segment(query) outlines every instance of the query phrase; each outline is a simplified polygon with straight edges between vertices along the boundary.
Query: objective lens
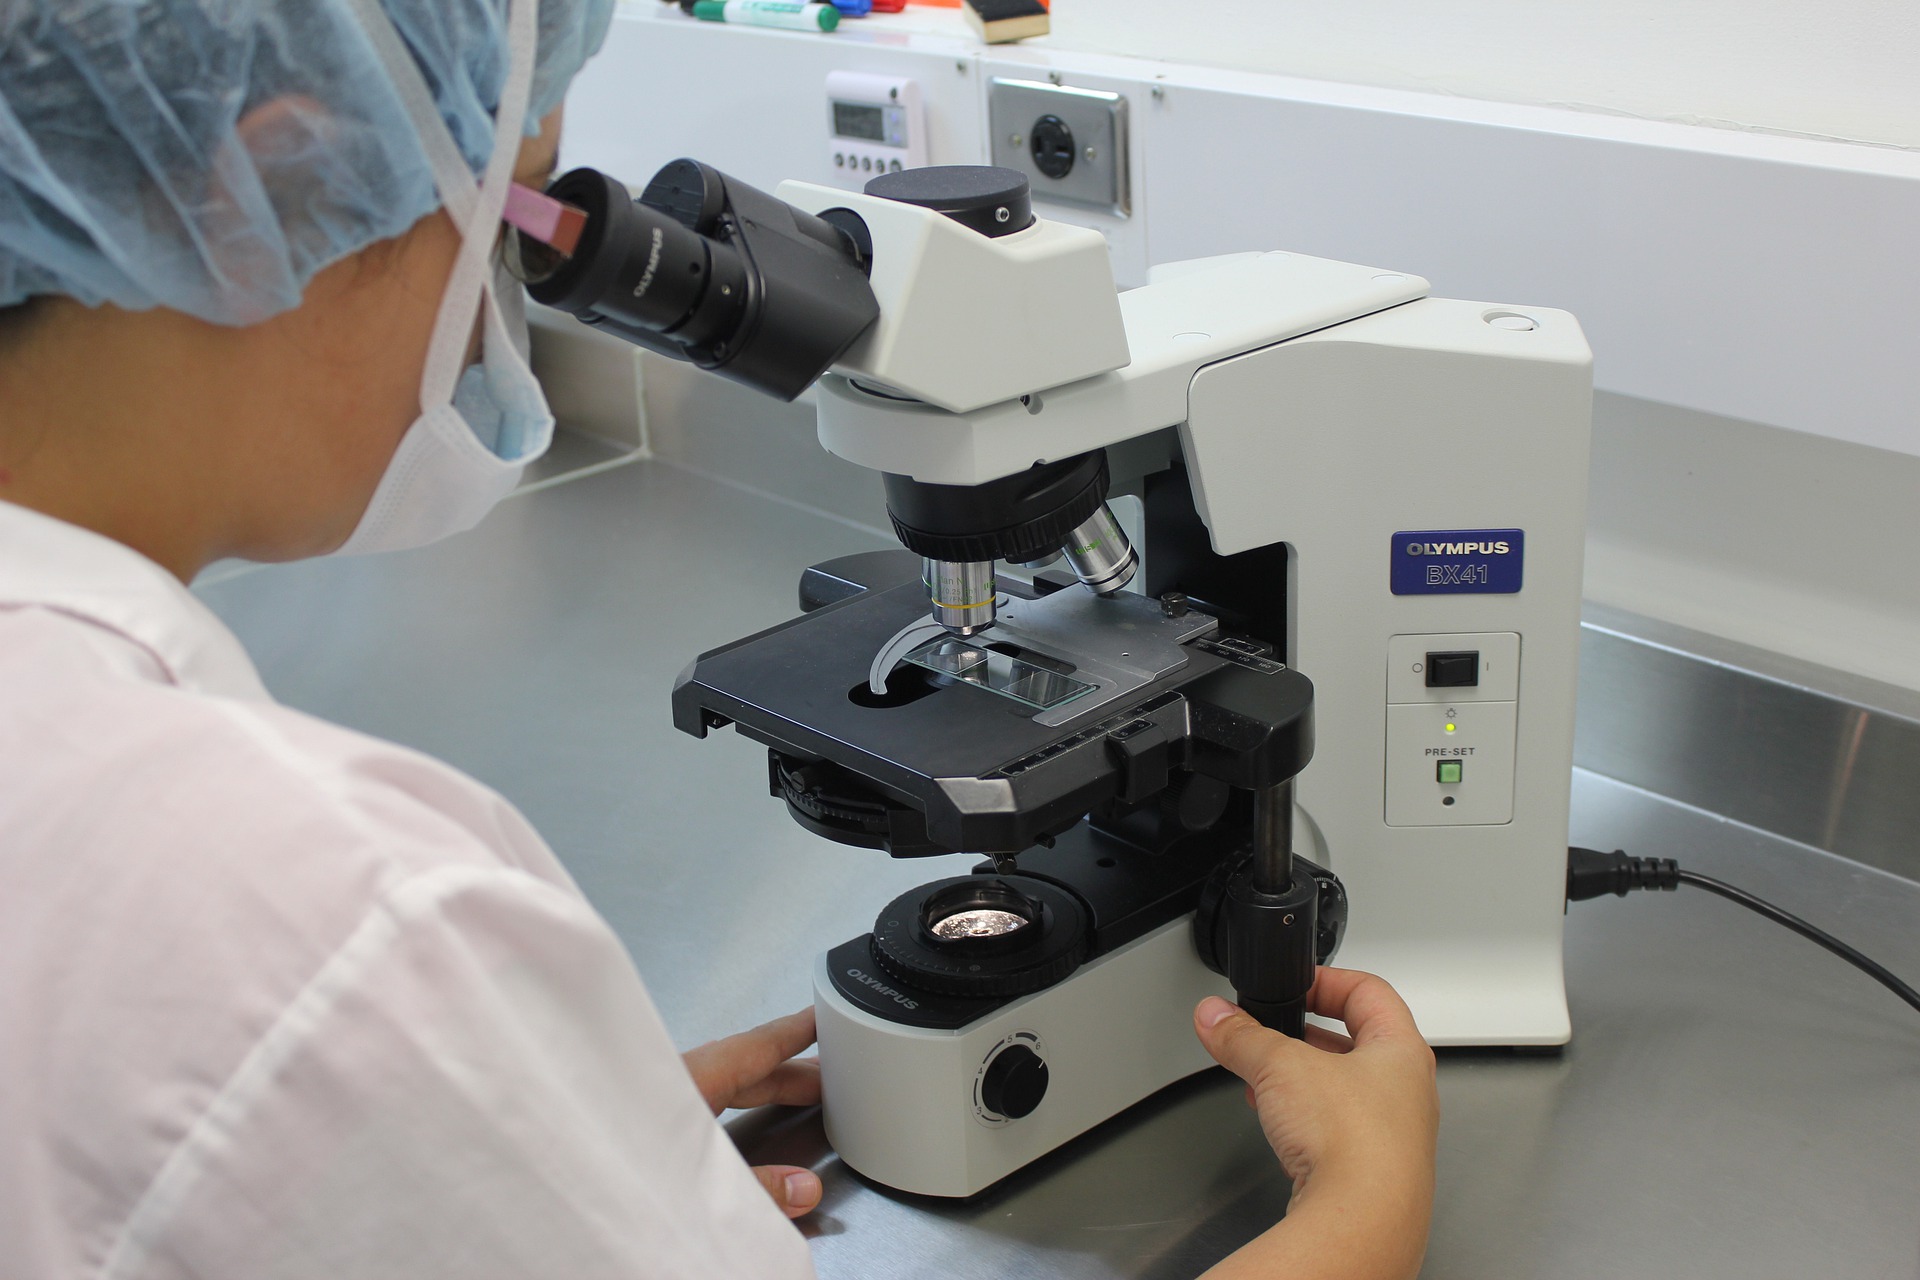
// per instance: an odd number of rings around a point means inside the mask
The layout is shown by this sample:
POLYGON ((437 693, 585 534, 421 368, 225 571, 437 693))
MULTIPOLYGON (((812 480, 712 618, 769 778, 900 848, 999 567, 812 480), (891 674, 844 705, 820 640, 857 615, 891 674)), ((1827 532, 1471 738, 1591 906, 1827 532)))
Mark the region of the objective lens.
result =
POLYGON ((1026 927, 1030 923, 1027 919, 1007 911, 991 909, 976 909, 957 912, 934 923, 930 930, 940 940, 953 940, 969 938, 1000 937, 1026 927))
POLYGON ((926 560, 926 578, 934 620, 960 635, 969 636, 994 622, 996 615, 994 561, 967 562, 926 560))
POLYGON ((1108 505, 1104 503, 1092 515, 1069 534, 1063 550, 1076 575, 1090 589, 1102 597, 1117 594, 1132 580, 1139 565, 1134 548, 1114 517, 1108 505))

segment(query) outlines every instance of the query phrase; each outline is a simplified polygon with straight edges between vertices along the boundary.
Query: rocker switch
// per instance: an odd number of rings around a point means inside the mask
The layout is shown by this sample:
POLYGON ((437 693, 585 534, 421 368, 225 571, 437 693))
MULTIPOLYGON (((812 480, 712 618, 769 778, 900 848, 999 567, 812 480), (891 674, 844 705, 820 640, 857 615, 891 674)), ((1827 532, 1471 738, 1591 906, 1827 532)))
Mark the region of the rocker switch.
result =
POLYGON ((1480 653, 1476 650, 1465 651, 1427 652, 1425 666, 1425 685, 1430 688, 1476 687, 1479 683, 1480 653))

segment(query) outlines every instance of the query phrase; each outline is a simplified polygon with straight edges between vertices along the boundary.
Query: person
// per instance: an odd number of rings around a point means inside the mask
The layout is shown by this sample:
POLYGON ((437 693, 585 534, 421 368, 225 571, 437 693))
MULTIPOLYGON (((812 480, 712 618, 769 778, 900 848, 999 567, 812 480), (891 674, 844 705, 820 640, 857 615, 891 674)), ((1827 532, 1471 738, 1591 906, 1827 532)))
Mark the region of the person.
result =
MULTIPOLYGON (((186 588, 208 563, 414 547, 475 524, 551 437, 552 419, 526 366, 520 292, 499 270, 500 215, 510 180, 539 185, 554 167, 565 85, 605 36, 613 0, 0 0, 0 832, 0 1275, 50 1277, 800 1277, 812 1274, 805 1241, 790 1223, 822 1195, 810 1169, 748 1169, 713 1118, 726 1107, 813 1103, 820 1095, 810 1010, 680 1056, 625 953, 544 844, 504 799, 434 760, 275 705, 234 638, 186 588)), ((1378 978, 1324 969, 1313 1006, 1351 1031, 1286 1041, 1217 999, 1198 1007, 1194 1032, 1240 1077, 1296 1193, 1286 1218, 1209 1274, 1402 1277, 1418 1270, 1431 1205, 1436 1117, 1432 1058, 1402 1003, 1378 978)))

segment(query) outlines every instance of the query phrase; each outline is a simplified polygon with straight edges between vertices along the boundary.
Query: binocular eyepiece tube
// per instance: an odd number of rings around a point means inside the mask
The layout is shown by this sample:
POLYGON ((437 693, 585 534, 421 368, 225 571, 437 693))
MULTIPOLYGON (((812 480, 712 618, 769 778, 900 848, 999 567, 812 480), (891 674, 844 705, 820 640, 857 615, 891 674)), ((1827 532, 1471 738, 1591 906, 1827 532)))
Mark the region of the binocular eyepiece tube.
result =
POLYGON ((572 314, 590 326, 671 358, 684 360, 770 395, 790 401, 833 365, 878 319, 879 307, 867 279, 871 242, 864 223, 848 210, 829 210, 818 218, 696 161, 679 159, 659 169, 636 200, 618 180, 593 169, 575 169, 553 183, 547 194, 583 219, 577 245, 567 254, 515 237, 512 261, 535 301, 572 314))

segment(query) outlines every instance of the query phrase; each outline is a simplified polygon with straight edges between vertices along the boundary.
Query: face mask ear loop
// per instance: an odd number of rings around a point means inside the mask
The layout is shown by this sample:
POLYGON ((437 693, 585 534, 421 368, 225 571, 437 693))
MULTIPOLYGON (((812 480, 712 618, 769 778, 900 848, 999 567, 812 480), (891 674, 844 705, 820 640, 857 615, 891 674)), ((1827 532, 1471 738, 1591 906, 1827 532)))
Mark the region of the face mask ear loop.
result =
POLYGON ((349 0, 408 112, 432 168, 441 199, 462 233, 462 244, 441 301, 422 379, 420 406, 423 415, 449 403, 463 368, 480 301, 489 284, 492 241, 503 210, 529 101, 537 49, 537 0, 509 0, 507 42, 509 65, 495 121, 494 147, 477 193, 470 172, 435 105, 420 71, 378 0, 349 0))
POLYGON ((484 292, 479 304, 479 319, 482 335, 482 349, 490 359, 511 360, 519 358, 518 344, 514 340, 506 316, 494 289, 490 285, 484 292))
POLYGON ((516 161, 531 90, 537 40, 537 0, 510 0, 508 22, 509 69, 496 119, 494 147, 471 219, 463 229, 463 243, 440 307, 424 373, 421 397, 423 413, 450 402, 459 377, 466 364, 468 345, 483 294, 491 289, 492 249, 516 161))

